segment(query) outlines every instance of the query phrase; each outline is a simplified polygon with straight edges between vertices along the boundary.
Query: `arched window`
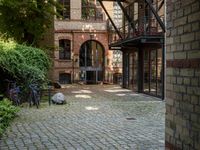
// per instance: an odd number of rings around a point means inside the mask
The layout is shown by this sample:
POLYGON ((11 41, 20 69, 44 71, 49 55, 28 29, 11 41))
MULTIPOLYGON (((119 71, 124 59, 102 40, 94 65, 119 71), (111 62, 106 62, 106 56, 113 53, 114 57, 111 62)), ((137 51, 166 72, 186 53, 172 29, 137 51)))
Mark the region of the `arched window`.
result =
POLYGON ((100 69, 103 65, 104 61, 104 49, 102 45, 98 42, 97 41, 89 40, 82 44, 80 51, 80 67, 93 67, 97 68, 100 67, 100 69))
POLYGON ((59 59, 70 60, 71 58, 71 47, 70 49, 71 45, 70 47, 71 43, 70 45, 70 40, 62 39, 60 40, 59 41, 59 59))
POLYGON ((59 15, 63 17, 63 19, 70 19, 70 0, 58 0, 59 4, 60 2, 61 8, 57 8, 58 15, 59 14, 61 14, 59 15))
POLYGON ((80 77, 81 80, 86 82, 87 83, 96 83, 101 82, 103 81, 104 69, 105 58, 104 47, 98 42, 93 40, 89 40, 82 44, 82 45, 80 49, 80 53, 79 57, 80 67, 81 72, 80 77))

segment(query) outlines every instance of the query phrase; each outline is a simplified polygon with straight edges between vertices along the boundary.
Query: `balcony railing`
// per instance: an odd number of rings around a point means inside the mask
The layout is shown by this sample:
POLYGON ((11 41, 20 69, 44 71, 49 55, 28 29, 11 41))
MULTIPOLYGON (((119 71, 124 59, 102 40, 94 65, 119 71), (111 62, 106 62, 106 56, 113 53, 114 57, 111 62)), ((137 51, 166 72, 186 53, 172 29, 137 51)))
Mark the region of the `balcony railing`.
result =
POLYGON ((152 18, 144 17, 143 18, 136 20, 132 23, 132 27, 130 23, 125 24, 123 27, 119 27, 118 30, 122 38, 121 39, 115 30, 114 32, 114 29, 110 27, 108 33, 109 31, 109 43, 113 43, 121 41, 128 39, 135 38, 142 36, 150 36, 163 35, 163 31, 160 26, 156 19, 151 17, 152 18))

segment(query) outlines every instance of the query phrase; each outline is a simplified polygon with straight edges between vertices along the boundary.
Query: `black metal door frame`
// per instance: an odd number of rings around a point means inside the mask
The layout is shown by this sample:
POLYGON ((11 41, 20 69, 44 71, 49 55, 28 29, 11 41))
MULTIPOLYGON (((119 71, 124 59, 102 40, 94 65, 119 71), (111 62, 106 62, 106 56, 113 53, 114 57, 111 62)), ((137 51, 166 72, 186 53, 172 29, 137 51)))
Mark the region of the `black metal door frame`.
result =
MULTIPOLYGON (((95 40, 89 40, 84 43, 82 44, 86 44, 84 46, 85 51, 84 49, 84 62, 85 66, 81 66, 80 69, 82 73, 83 71, 84 75, 84 82, 87 83, 87 72, 90 71, 94 71, 96 75, 95 82, 96 84, 98 81, 99 71, 102 71, 102 82, 104 79, 104 72, 105 66, 104 68, 105 64, 105 50, 102 44, 95 40), (87 54, 88 50, 87 47, 86 42, 90 42, 90 46, 91 46, 91 42, 93 41, 96 42, 96 54, 95 52, 96 56, 97 56, 98 56, 98 52, 97 45, 98 44, 102 47, 102 51, 103 57, 102 55, 103 62, 102 67, 99 67, 87 66, 87 54)), ((97 58, 99 57, 96 57, 96 61, 95 59, 94 62, 98 62, 97 58)))
POLYGON ((164 73, 165 57, 163 51, 164 53, 164 46, 160 47, 162 48, 162 64, 161 69, 162 67, 161 76, 161 81, 162 87, 161 92, 162 90, 161 94, 162 93, 161 95, 162 96, 158 95, 158 48, 153 49, 149 50, 147 50, 148 54, 148 70, 149 74, 148 75, 149 81, 148 85, 149 83, 148 89, 149 87, 149 91, 147 92, 144 91, 144 55, 145 49, 141 48, 139 51, 139 58, 138 62, 139 64, 139 68, 138 72, 139 70, 138 77, 139 81, 138 86, 139 92, 154 96, 164 99, 164 73), (151 55, 152 50, 154 50, 156 49, 156 94, 149 93, 151 92, 151 82, 152 72, 151 55))

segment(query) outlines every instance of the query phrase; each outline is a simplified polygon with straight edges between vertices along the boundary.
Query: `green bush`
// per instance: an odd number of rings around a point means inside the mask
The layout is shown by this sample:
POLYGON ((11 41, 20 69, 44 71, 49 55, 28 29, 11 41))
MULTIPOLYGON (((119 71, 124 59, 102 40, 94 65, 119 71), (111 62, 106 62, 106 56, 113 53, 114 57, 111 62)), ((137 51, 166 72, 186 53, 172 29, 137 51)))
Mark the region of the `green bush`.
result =
POLYGON ((7 99, 2 99, 4 100, 0 101, 0 136, 1 136, 6 128, 7 127, 8 127, 10 123, 16 116, 16 114, 19 110, 20 109, 12 105, 11 101, 10 101, 7 99))
POLYGON ((46 80, 46 76, 50 66, 50 60, 49 58, 43 50, 36 48, 18 44, 12 41, 10 42, 5 42, 1 40, 0 41, 0 68, 4 70, 9 73, 9 75, 13 76, 19 83, 23 83, 27 84, 34 83, 42 83, 46 80))

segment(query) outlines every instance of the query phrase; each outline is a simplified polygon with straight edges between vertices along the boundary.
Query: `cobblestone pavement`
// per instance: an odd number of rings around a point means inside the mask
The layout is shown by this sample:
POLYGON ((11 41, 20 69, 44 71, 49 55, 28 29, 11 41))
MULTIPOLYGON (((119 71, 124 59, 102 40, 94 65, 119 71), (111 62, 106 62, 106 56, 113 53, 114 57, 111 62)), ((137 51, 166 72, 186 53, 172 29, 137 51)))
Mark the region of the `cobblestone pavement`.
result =
POLYGON ((31 149, 32 150, 36 149, 43 150, 43 149, 60 150, 64 149, 71 150, 94 150, 98 149, 107 150, 112 150, 117 149, 122 150, 126 149, 133 150, 160 150, 164 149, 164 118, 165 106, 164 102, 156 98, 135 94, 130 91, 114 85, 76 85, 72 85, 63 90, 69 103, 65 105, 56 105, 41 107, 40 109, 23 107, 19 114, 19 117, 15 119, 11 126, 7 130, 0 141, 0 150, 12 149, 15 150, 31 149))

